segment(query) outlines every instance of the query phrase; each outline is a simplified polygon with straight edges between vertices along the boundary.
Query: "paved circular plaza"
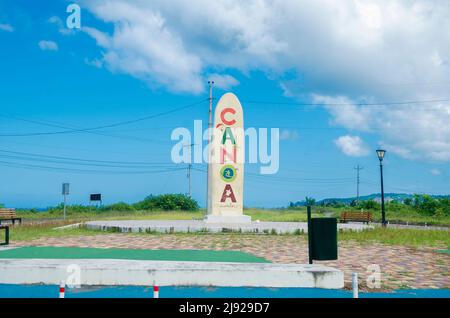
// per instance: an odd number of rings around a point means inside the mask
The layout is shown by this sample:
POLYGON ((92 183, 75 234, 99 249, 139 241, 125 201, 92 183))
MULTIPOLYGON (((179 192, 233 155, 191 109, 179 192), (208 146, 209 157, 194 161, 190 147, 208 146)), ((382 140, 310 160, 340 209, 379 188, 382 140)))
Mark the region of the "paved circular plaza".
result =
MULTIPOLYGON (((306 237, 302 235, 263 235, 241 234, 152 234, 116 233, 112 234, 102 233, 102 234, 86 236, 46 237, 24 242, 14 242, 11 246, 68 246, 106 248, 150 249, 190 249, 231 250, 247 252, 275 263, 296 264, 304 264, 308 261, 306 237)), ((402 246, 393 246, 374 243, 366 244, 349 241, 340 241, 339 246, 339 260, 333 261, 318 262, 344 271, 346 286, 350 286, 351 272, 359 272, 361 289, 367 289, 366 279, 371 272, 367 270, 371 264, 379 265, 381 270, 381 289, 420 288, 450 288, 450 278, 449 274, 450 262, 450 254, 435 252, 439 249, 446 249, 446 246, 431 248, 414 248, 402 246)))

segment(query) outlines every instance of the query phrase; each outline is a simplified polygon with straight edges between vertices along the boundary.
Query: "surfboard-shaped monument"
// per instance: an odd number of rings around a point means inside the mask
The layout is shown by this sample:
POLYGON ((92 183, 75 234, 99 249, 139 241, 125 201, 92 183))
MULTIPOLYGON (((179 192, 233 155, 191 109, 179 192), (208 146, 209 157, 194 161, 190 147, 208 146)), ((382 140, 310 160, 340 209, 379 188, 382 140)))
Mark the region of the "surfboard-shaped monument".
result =
POLYGON ((214 122, 210 147, 210 156, 208 182, 208 200, 207 215, 204 221, 214 223, 244 223, 251 222, 251 217, 243 214, 244 159, 245 161, 244 128, 243 109, 237 97, 231 93, 226 93, 220 99, 214 111, 214 122))

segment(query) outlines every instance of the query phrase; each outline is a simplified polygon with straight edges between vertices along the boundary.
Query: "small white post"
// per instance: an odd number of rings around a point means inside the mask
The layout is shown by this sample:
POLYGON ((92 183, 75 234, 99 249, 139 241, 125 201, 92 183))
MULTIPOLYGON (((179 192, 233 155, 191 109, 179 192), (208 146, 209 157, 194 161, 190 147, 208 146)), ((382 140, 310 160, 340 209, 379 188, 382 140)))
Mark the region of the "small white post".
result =
POLYGON ((159 298, 159 287, 155 285, 153 287, 153 298, 159 298))
POLYGON ((352 272, 352 284, 353 294, 353 298, 359 298, 358 291, 358 273, 354 272, 353 274, 352 272))
POLYGON ((65 281, 61 281, 60 283, 59 290, 59 298, 65 298, 65 281))

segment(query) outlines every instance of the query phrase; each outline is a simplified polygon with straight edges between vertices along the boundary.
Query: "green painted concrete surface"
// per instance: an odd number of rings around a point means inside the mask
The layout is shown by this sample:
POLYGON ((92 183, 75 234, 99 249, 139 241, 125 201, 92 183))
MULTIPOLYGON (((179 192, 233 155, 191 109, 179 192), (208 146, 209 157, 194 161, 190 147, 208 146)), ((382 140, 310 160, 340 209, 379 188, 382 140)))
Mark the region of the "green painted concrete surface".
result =
POLYGON ((146 250, 142 249, 90 248, 66 247, 23 247, 0 251, 0 259, 116 259, 139 260, 168 261, 191 261, 214 262, 234 262, 257 263, 269 263, 263 258, 257 257, 251 254, 238 251, 224 251, 202 250, 146 250))

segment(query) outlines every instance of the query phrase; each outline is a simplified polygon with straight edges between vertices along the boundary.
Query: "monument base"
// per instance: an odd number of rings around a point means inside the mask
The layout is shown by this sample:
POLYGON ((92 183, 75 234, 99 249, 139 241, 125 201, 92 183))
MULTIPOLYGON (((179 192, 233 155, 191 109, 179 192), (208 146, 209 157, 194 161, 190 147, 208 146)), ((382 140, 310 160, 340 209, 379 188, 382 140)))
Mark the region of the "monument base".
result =
POLYGON ((205 223, 251 223, 251 217, 246 215, 234 215, 230 216, 216 215, 208 215, 204 218, 205 223))

